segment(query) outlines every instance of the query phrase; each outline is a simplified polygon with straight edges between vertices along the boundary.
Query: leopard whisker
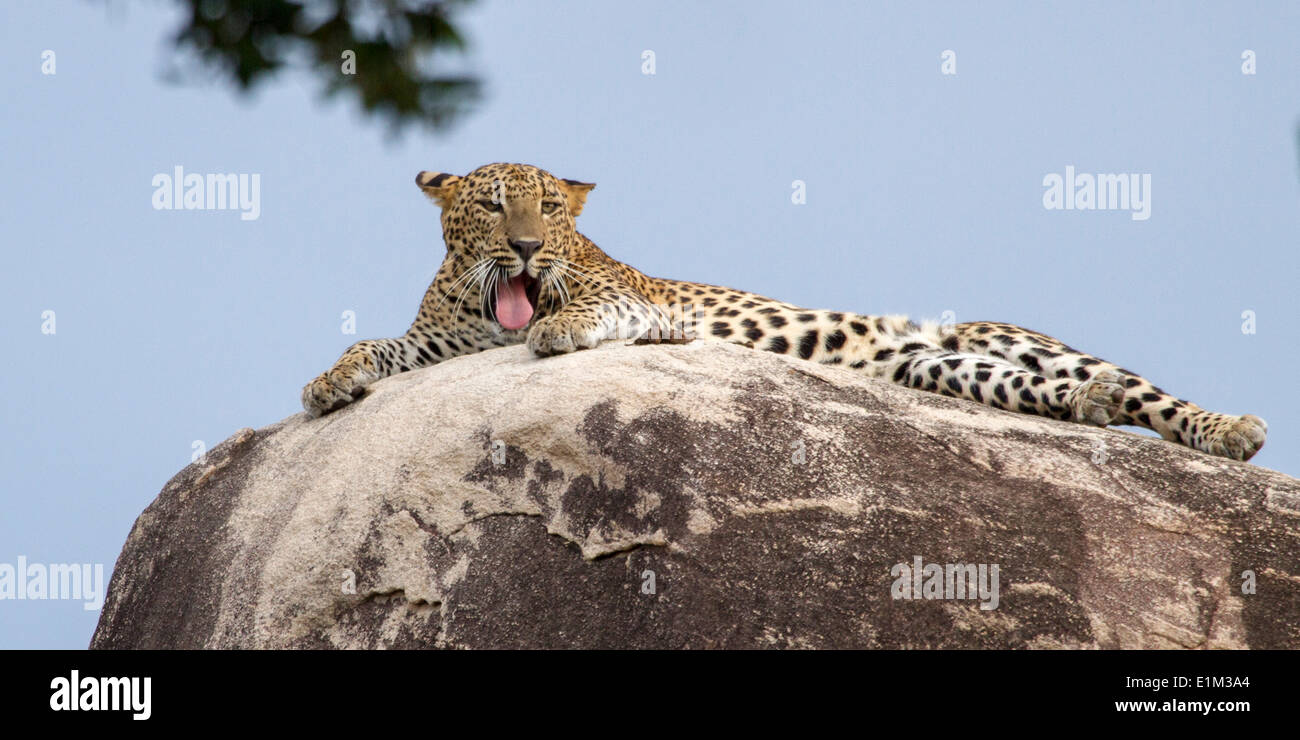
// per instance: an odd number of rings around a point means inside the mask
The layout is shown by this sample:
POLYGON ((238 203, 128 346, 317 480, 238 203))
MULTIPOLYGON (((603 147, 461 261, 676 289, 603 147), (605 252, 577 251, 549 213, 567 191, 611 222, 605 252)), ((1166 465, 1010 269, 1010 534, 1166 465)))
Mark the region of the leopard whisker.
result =
POLYGON ((473 264, 457 277, 447 289, 442 298, 433 308, 434 311, 441 306, 452 293, 455 288, 464 281, 470 278, 478 271, 493 260, 490 258, 486 258, 473 264))
POLYGON ((555 300, 558 292, 555 286, 555 275, 550 266, 542 268, 539 274, 542 284, 542 289, 546 290, 547 300, 547 308, 548 312, 553 312, 555 300))
POLYGON ((562 306, 569 301, 569 296, 565 285, 561 276, 563 272, 553 263, 546 267, 543 271, 546 277, 546 283, 550 288, 548 295, 550 301, 549 306, 553 310, 555 306, 555 302, 558 297, 562 306))
POLYGON ((500 285, 500 279, 505 278, 506 269, 498 264, 496 270, 492 271, 488 277, 488 284, 486 289, 482 292, 481 303, 481 310, 482 314, 485 319, 489 314, 489 305, 495 305, 496 298, 500 285))
POLYGON ((592 287, 594 284, 594 278, 584 273, 567 261, 561 259, 557 259, 553 262, 553 266, 557 267, 565 276, 573 279, 584 287, 592 287))
POLYGON ((474 273, 476 277, 472 280, 466 282, 461 290, 456 303, 453 308, 453 315, 458 314, 461 306, 466 296, 466 293, 471 286, 477 285, 481 294, 484 288, 484 280, 494 261, 495 260, 487 260, 479 264, 474 273))

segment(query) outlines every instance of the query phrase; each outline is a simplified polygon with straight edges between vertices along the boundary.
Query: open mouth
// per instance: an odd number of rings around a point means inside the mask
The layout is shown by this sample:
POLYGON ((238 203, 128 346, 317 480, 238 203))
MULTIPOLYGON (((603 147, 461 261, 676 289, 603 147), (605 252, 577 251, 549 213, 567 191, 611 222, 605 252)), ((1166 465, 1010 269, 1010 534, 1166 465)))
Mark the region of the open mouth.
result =
POLYGON ((540 289, 540 283, 528 273, 526 269, 515 276, 498 283, 493 307, 496 321, 504 328, 510 330, 521 329, 528 324, 534 314, 540 289))

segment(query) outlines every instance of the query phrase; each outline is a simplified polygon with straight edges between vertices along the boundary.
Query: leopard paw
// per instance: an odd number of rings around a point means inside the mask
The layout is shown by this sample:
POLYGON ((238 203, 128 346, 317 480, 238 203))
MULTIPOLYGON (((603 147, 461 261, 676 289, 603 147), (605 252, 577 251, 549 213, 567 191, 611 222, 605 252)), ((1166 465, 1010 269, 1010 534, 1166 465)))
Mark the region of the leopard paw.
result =
POLYGON ((535 355, 544 356, 562 354, 597 346, 604 337, 599 322, 575 317, 548 316, 536 320, 530 329, 526 341, 528 347, 535 355))
POLYGON ((336 367, 319 376, 304 387, 302 394, 302 403, 304 408, 311 417, 318 417, 343 407, 363 396, 367 385, 374 380, 373 374, 355 365, 345 365, 336 367))
POLYGON ((1120 414, 1125 393, 1124 376, 1119 373, 1107 370, 1098 373, 1089 380, 1079 383, 1068 395, 1065 402, 1072 413, 1075 421, 1102 427, 1112 424, 1120 414))
POLYGON ((1243 461, 1247 461, 1256 454, 1265 442, 1267 431, 1267 423, 1259 417, 1250 414, 1239 416, 1224 416, 1210 423, 1205 436, 1205 450, 1211 454, 1243 461))

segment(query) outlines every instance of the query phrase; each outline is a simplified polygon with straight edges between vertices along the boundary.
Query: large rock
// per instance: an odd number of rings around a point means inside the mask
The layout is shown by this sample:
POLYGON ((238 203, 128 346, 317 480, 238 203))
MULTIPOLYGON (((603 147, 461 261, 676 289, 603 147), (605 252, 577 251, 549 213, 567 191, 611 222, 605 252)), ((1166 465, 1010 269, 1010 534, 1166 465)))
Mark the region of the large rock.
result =
POLYGON ((1147 437, 1014 414, 899 387, 856 374, 731 345, 698 343, 640 347, 611 342, 598 349, 539 361, 519 346, 468 356, 378 382, 361 402, 316 421, 299 414, 262 430, 242 430, 174 477, 138 519, 118 560, 92 648, 453 647, 863 647, 1300 648, 1300 481, 1254 466, 1215 458, 1147 437), (893 599, 891 568, 923 562, 999 565, 999 598, 993 610, 972 599, 893 599))

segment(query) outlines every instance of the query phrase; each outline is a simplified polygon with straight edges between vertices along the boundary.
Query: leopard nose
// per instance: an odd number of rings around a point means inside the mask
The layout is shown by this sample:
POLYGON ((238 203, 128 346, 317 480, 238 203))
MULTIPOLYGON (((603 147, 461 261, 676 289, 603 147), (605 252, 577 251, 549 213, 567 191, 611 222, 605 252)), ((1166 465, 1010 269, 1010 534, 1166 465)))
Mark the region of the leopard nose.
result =
POLYGON ((538 240, 512 240, 509 242, 512 248, 518 253, 525 264, 529 261, 530 257, 542 246, 542 241, 538 240))

